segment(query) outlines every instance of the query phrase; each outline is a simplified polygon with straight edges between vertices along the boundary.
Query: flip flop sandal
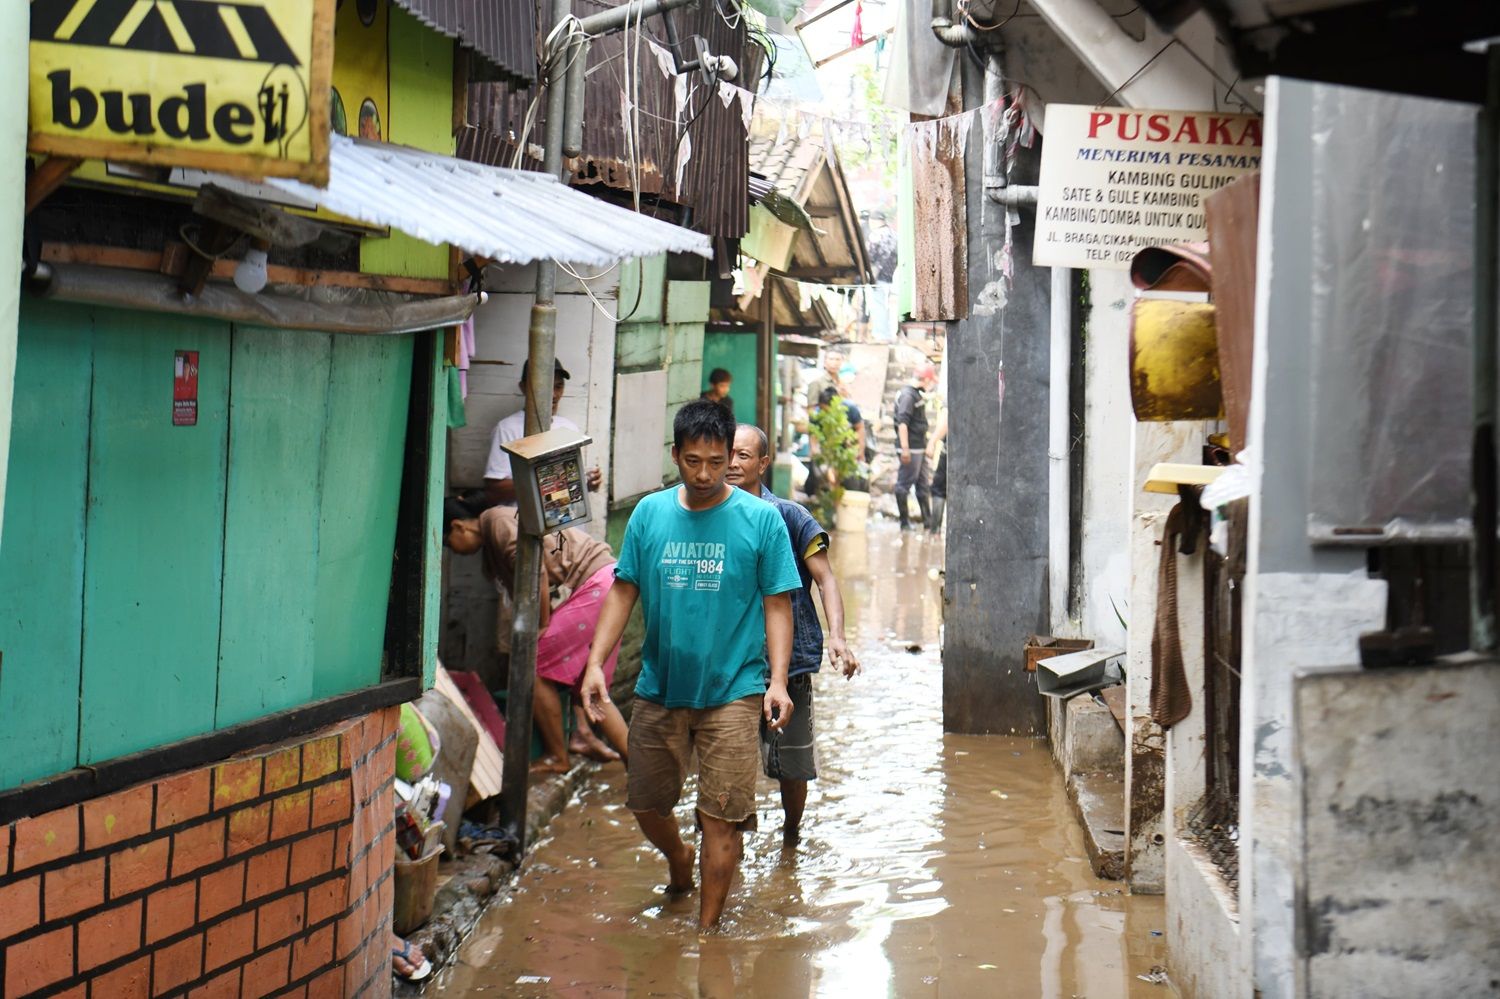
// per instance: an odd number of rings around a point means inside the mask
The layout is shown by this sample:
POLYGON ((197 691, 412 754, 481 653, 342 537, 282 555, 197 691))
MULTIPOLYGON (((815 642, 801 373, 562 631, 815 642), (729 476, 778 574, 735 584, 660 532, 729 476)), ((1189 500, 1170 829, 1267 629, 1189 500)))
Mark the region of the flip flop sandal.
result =
POLYGON ((393 973, 410 981, 420 981, 426 979, 432 972, 432 966, 423 953, 419 951, 415 960, 412 954, 412 948, 410 942, 404 942, 403 947, 399 949, 393 948, 391 952, 393 957, 399 957, 414 969, 411 973, 404 974, 395 970, 393 965, 393 973))

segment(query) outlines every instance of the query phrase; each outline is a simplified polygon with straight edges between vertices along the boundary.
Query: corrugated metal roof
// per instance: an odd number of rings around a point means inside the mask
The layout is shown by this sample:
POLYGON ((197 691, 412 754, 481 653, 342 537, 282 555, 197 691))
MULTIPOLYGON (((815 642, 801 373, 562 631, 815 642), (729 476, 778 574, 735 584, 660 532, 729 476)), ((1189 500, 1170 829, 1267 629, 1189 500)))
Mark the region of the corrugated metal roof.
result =
POLYGON ((536 8, 532 0, 393 0, 397 5, 409 12, 425 25, 448 37, 455 39, 477 57, 470 74, 472 79, 510 81, 529 86, 536 78, 536 8))
MULTIPOLYGON (((637 54, 634 25, 630 41, 632 58, 639 54, 639 85, 635 88, 639 129, 636 144, 641 193, 691 210, 691 227, 714 236, 738 238, 748 229, 746 143, 743 119, 737 102, 727 108, 698 81, 681 120, 704 108, 691 127, 691 155, 684 170, 680 191, 676 183, 677 140, 675 82, 661 75, 652 48, 642 44, 637 54)), ((582 156, 569 162, 575 185, 599 184, 618 190, 631 190, 633 179, 626 153, 625 130, 621 114, 622 67, 626 39, 619 33, 596 38, 589 49, 582 156)), ((510 162, 533 91, 500 84, 470 85, 467 127, 458 136, 458 155, 487 163, 510 162)), ((747 44, 748 34, 743 18, 731 28, 714 2, 672 12, 683 45, 692 34, 704 35, 712 52, 731 55, 742 69, 741 86, 753 86, 759 50, 747 44)), ((615 8, 620 0, 579 0, 574 11, 581 17, 615 8)), ((643 33, 665 47, 666 41, 660 16, 647 17, 643 33)), ((538 106, 528 142, 539 145, 544 131, 545 107, 538 106)))
POLYGON ((433 244, 450 243, 466 251, 508 264, 548 259, 600 267, 626 258, 687 251, 711 258, 711 241, 704 235, 595 199, 544 174, 498 168, 401 146, 353 139, 335 134, 331 137, 329 185, 322 189, 286 178, 266 178, 267 185, 366 224, 388 226, 433 244))

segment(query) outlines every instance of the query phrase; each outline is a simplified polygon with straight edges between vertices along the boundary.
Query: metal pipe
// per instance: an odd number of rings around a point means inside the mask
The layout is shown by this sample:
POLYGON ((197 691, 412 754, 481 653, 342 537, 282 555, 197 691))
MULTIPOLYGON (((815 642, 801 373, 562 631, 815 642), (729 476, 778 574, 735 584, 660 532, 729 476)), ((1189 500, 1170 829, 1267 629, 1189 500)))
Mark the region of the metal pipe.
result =
POLYGON ((584 118, 584 93, 585 71, 590 44, 590 38, 584 34, 579 34, 572 38, 566 48, 568 62, 565 79, 565 124, 562 148, 564 157, 572 158, 581 155, 584 118))
POLYGON ((667 11, 687 6, 696 6, 699 0, 632 0, 632 2, 579 19, 579 24, 587 34, 595 36, 622 29, 627 22, 640 23, 646 18, 667 11))
MULTIPOLYGON (((524 853, 536 659, 540 625, 541 537, 522 531, 517 536, 511 652, 507 679, 506 730, 500 798, 500 824, 517 842, 517 858, 524 853)), ((555 299, 557 263, 551 259, 537 262, 535 293, 528 336, 528 376, 523 403, 526 436, 550 429, 552 389, 554 378, 556 321, 555 299)), ((548 66, 543 172, 558 178, 562 173, 566 109, 565 72, 568 44, 551 51, 548 66)), ((552 0, 553 25, 562 25, 571 15, 571 0, 552 0)))
POLYGON ((1500 357, 1500 316, 1496 306, 1494 280, 1500 269, 1500 46, 1492 44, 1488 50, 1488 77, 1485 104, 1478 115, 1476 134, 1476 213, 1474 257, 1473 420, 1471 497, 1473 526, 1473 551, 1471 561, 1471 643, 1475 651, 1493 652, 1500 642, 1497 632, 1497 567, 1497 503, 1500 499, 1500 473, 1497 469, 1496 436, 1497 407, 1500 403, 1500 370, 1496 370, 1500 357))
POLYGON ((940 42, 949 47, 963 47, 976 40, 974 30, 966 23, 955 24, 947 17, 934 17, 931 23, 931 29, 940 42))
POLYGON ((1048 508, 1049 512, 1048 555, 1049 602, 1053 634, 1061 634, 1068 615, 1068 592, 1071 569, 1070 546, 1072 535, 1070 519, 1070 405, 1072 318, 1071 274, 1068 268, 1051 267, 1048 458, 1048 508))

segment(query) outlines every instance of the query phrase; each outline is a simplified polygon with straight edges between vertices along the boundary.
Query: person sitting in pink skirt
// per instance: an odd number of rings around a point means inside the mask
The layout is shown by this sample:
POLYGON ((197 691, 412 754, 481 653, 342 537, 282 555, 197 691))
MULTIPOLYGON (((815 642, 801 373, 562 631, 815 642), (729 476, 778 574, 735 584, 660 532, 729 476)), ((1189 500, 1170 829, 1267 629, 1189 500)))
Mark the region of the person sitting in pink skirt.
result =
MULTIPOLYGON (((580 707, 579 687, 604 598, 614 582, 615 557, 609 546, 578 529, 566 529, 542 539, 545 580, 541 595, 541 614, 536 673, 541 680, 534 692, 534 718, 546 756, 534 769, 562 773, 570 768, 568 741, 564 737, 560 688, 571 690, 575 709, 580 707)), ((518 528, 516 507, 497 506, 476 517, 450 519, 445 543, 458 554, 483 553, 485 575, 512 591, 518 528)), ((610 753, 607 758, 623 758, 627 747, 627 723, 611 702, 598 728, 619 754, 610 753)), ((605 665, 606 680, 612 681, 618 657, 618 644, 605 665)), ((575 743, 574 752, 588 752, 588 745, 575 743)), ((598 741, 590 731, 587 738, 598 741)))

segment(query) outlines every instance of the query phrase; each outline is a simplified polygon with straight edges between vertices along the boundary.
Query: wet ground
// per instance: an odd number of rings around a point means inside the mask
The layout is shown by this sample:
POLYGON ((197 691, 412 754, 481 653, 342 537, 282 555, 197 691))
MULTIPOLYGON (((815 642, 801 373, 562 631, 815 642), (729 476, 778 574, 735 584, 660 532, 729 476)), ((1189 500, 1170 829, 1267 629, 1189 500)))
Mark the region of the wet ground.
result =
MULTIPOLYGON (((810 791, 802 845, 784 854, 776 787, 763 780, 757 833, 747 836, 743 877, 731 894, 722 933, 700 938, 696 929, 697 896, 667 900, 665 862, 646 845, 623 802, 625 777, 619 765, 603 769, 536 847, 511 896, 493 907, 432 991, 442 996, 812 997, 816 996, 1083 997, 1169 996, 1170 988, 1138 979, 1165 961, 1161 898, 1125 896, 1118 884, 1093 877, 1058 774, 1042 742, 1011 738, 944 735, 941 728, 940 589, 941 542, 872 522, 867 544, 837 536, 832 550, 865 673, 848 682, 828 671, 817 682, 820 777, 810 791)), ((679 820, 691 829, 690 805, 682 806, 679 820)))

